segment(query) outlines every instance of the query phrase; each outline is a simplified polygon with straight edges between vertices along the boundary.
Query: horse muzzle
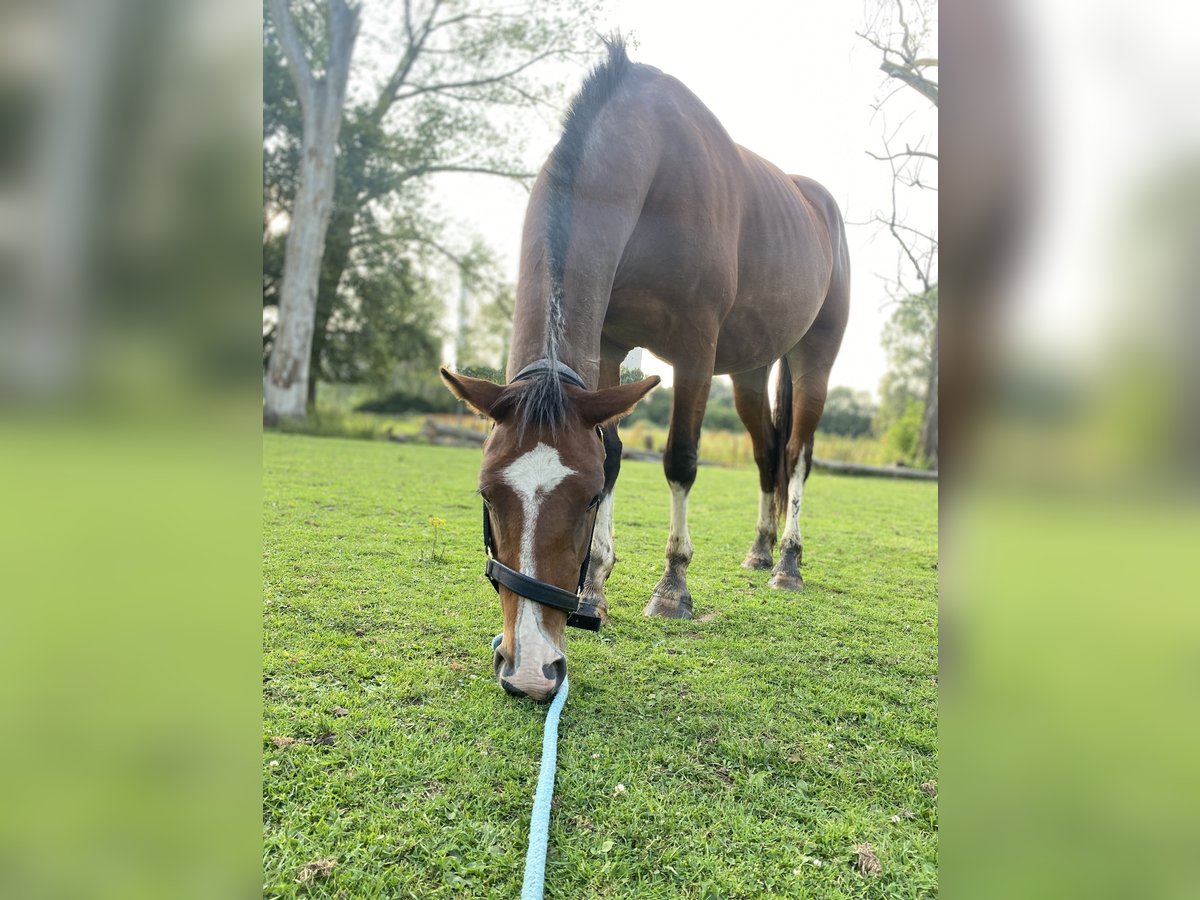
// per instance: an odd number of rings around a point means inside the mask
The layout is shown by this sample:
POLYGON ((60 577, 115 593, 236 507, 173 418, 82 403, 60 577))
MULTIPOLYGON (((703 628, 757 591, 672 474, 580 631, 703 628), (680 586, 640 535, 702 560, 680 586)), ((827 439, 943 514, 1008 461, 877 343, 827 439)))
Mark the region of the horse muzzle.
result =
POLYGON ((494 670, 498 681, 507 693, 520 697, 528 697, 539 702, 551 699, 558 690, 566 676, 566 659, 560 651, 552 650, 546 654, 521 654, 520 664, 516 665, 500 643, 494 650, 494 670))

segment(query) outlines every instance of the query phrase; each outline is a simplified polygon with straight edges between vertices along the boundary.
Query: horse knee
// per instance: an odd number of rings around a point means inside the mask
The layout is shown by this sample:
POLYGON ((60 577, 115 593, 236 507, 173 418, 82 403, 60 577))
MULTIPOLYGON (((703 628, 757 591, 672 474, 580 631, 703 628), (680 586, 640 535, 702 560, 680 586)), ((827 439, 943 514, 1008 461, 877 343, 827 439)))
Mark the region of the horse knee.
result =
POLYGON ((663 457, 664 472, 668 481, 681 486, 685 489, 690 489, 695 480, 698 466, 698 448, 694 446, 673 445, 669 443, 663 457))

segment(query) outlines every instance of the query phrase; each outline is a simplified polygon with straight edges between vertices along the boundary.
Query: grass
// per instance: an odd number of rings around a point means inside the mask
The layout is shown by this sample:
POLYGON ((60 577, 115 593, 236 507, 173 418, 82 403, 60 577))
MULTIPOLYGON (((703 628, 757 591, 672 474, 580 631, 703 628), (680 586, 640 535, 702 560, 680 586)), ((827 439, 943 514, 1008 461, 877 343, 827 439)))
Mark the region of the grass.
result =
MULTIPOLYGON (((601 635, 569 633, 570 697, 563 717, 547 879, 548 897, 920 897, 936 895, 937 802, 920 789, 937 776, 937 487, 932 484, 814 475, 805 494, 806 590, 794 595, 769 590, 766 574, 738 567, 755 526, 757 481, 752 469, 702 469, 693 495, 690 530, 696 550, 689 577, 698 619, 681 623, 644 618, 640 613, 661 568, 670 504, 659 465, 624 463, 616 503, 619 563, 609 583, 610 623, 601 635), (883 871, 864 875, 854 867, 856 845, 871 843, 883 871)), ((489 640, 500 628, 499 602, 484 579, 476 482, 479 451, 271 434, 265 436, 264 895, 272 897, 516 897, 519 892, 545 707, 505 695, 491 677, 489 640), (329 873, 296 883, 306 863, 333 859, 329 873), (434 561, 432 516, 444 519, 441 561, 434 561)))

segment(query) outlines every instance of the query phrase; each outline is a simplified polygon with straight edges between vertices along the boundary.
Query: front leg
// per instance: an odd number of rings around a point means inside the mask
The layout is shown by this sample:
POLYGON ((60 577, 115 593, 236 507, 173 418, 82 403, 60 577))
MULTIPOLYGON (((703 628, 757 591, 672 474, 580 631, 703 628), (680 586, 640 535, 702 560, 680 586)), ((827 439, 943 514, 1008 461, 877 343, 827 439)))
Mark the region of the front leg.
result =
POLYGON ((692 618, 693 601, 686 583, 686 574, 693 552, 687 526, 687 499, 690 487, 669 480, 672 498, 670 529, 666 554, 666 568, 662 577, 655 587, 650 601, 643 612, 648 616, 655 615, 667 618, 692 618))
MULTIPOLYGON (((606 582, 614 567, 616 559, 614 547, 614 491, 620 470, 623 448, 617 422, 602 430, 605 453, 603 494, 599 505, 590 550, 590 561, 581 596, 581 608, 593 608, 603 623, 607 623, 608 609, 604 590, 606 582)), ((600 371, 600 386, 604 388, 613 387, 620 383, 620 363, 603 359, 600 371)))
POLYGON ((666 551, 666 568, 644 611, 647 616, 654 615, 670 618, 692 618, 693 600, 687 587, 686 574, 693 552, 687 525, 687 499, 696 477, 700 429, 711 383, 711 363, 699 372, 682 373, 676 368, 675 391, 670 428, 664 458, 664 469, 671 492, 671 511, 670 530, 666 551))
POLYGON ((594 609, 603 623, 607 624, 608 616, 607 600, 604 591, 605 584, 615 565, 613 514, 614 495, 610 491, 603 496, 597 511, 597 517, 590 552, 590 561, 580 600, 582 609, 594 609))

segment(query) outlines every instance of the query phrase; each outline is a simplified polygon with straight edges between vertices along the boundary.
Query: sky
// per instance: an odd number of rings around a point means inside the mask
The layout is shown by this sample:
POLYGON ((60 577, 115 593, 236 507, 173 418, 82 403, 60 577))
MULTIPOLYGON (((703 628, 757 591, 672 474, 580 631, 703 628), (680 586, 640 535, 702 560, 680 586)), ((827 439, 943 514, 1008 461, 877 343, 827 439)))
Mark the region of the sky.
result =
MULTIPOLYGON (((880 54, 855 35, 864 28, 865 7, 858 3, 830 0, 821 3, 748 0, 713 6, 669 0, 611 0, 604 30, 619 29, 631 42, 630 58, 655 66, 680 79, 718 116, 734 140, 788 171, 813 177, 831 190, 846 218, 852 270, 851 317, 831 383, 874 393, 887 366, 879 336, 891 309, 891 287, 897 271, 898 249, 890 235, 868 221, 874 212, 890 209, 891 174, 886 164, 867 157, 866 150, 881 153, 884 124, 871 105, 892 89, 879 69, 880 54), (702 11, 720 9, 720 16, 702 11)), ((436 201, 444 213, 487 241, 500 254, 509 275, 515 282, 520 230, 528 195, 518 186, 483 177, 445 176, 436 182, 436 201)), ((888 101, 886 125, 893 128, 909 115, 905 135, 936 134, 936 111, 912 90, 903 89, 888 101)), ((557 123, 549 116, 530 120, 529 158, 538 166, 558 138, 557 123)), ((936 230, 936 192, 913 197, 903 205, 910 224, 936 230)), ((647 357, 642 368, 670 380, 669 366, 647 357)))

